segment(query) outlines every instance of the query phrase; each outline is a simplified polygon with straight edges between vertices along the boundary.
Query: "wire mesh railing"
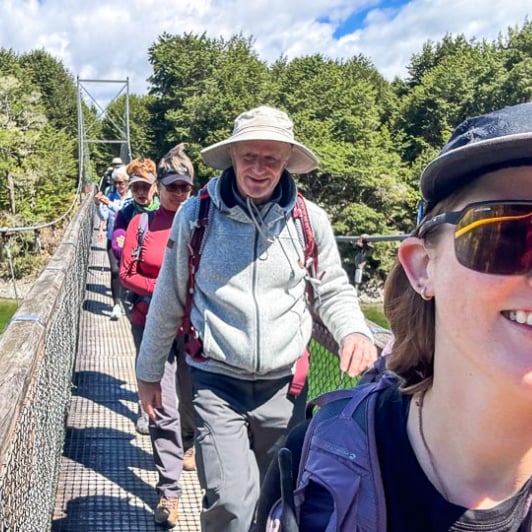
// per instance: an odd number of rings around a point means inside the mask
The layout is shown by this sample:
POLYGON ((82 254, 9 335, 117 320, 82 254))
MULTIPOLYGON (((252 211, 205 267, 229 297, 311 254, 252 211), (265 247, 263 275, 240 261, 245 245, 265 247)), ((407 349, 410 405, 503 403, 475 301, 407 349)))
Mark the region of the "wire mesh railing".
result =
POLYGON ((27 295, 0 338, 0 531, 45 531, 50 529, 50 517, 53 511, 59 463, 63 447, 66 414, 70 396, 72 370, 77 351, 79 318, 85 290, 85 282, 92 230, 92 198, 87 196, 68 226, 62 241, 52 258, 27 295))
MULTIPOLYGON (((72 384, 72 373, 78 348, 79 322, 84 296, 93 229, 93 206, 92 195, 88 195, 67 228, 63 239, 55 254, 30 291, 0 338, 0 532, 50 531, 65 433, 65 422, 72 384)), ((338 387, 340 382, 338 360, 335 355, 339 349, 323 324, 315 323, 310 347, 311 365, 309 376, 309 398, 338 387)), ((389 336, 389 332, 370 322, 378 347, 382 348, 389 336)), ((341 381, 343 387, 352 386, 356 381, 347 377, 341 381)))
MULTIPOLYGON (((310 366, 308 378, 308 383, 309 387, 308 396, 309 400, 323 393, 340 388, 348 388, 354 386, 357 380, 346 375, 342 376, 339 367, 338 357, 334 355, 338 354, 338 346, 325 326, 320 321, 315 321, 313 328, 313 335, 309 346, 310 358, 310 366)), ((374 337, 378 352, 382 350, 391 336, 391 332, 373 323, 368 321, 369 325, 374 337)))

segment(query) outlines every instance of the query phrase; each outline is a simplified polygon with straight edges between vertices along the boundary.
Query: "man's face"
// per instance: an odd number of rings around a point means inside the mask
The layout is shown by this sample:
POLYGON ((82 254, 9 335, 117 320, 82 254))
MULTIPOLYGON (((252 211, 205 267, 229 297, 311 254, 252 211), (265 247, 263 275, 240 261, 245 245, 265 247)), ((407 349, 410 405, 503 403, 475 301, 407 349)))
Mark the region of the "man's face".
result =
POLYGON ((289 143, 265 140, 235 142, 231 147, 231 153, 236 179, 237 189, 243 198, 249 198, 256 203, 263 203, 270 199, 280 179, 292 151, 292 147, 289 143))

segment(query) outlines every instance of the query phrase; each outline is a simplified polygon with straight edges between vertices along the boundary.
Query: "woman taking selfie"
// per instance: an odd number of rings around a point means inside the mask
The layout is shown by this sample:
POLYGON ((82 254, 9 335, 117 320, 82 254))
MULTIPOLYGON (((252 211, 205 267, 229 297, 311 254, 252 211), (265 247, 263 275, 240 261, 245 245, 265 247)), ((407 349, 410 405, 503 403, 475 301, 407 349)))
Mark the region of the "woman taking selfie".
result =
MULTIPOLYGON (((302 531, 353 530, 372 532, 450 531, 531 532, 532 523, 532 103, 524 103, 467 120, 456 129, 449 142, 423 172, 420 182, 423 204, 418 225, 410 237, 401 243, 397 260, 386 282, 384 306, 395 340, 387 365, 393 377, 356 387, 350 393, 366 397, 347 419, 349 424, 361 424, 358 412, 370 403, 366 412, 369 454, 375 448, 374 460, 355 457, 347 437, 342 439, 342 418, 353 398, 334 401, 320 409, 314 419, 313 447, 322 436, 321 447, 335 450, 327 456, 303 452, 296 499, 298 527, 302 531), (331 483, 320 482, 327 470, 331 483), (338 486, 349 487, 349 496, 338 486)), ((302 449, 296 438, 291 444, 294 456, 302 449)))

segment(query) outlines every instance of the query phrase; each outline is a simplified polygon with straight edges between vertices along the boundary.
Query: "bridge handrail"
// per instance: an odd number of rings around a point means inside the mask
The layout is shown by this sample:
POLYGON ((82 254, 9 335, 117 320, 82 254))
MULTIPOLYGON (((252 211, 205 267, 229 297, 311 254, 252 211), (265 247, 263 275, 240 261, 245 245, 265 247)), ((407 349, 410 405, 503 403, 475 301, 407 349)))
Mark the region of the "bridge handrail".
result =
POLYGON ((50 516, 53 510, 59 463, 63 447, 66 413, 70 397, 72 369, 77 350, 79 317, 85 291, 85 283, 92 231, 93 200, 90 194, 84 200, 68 226, 61 243, 0 337, 0 530, 49 530, 50 516))
POLYGON ((372 242, 397 241, 401 241, 409 237, 409 234, 391 234, 389 235, 385 234, 380 235, 369 235, 347 236, 336 236, 335 238, 337 242, 357 243, 372 242))

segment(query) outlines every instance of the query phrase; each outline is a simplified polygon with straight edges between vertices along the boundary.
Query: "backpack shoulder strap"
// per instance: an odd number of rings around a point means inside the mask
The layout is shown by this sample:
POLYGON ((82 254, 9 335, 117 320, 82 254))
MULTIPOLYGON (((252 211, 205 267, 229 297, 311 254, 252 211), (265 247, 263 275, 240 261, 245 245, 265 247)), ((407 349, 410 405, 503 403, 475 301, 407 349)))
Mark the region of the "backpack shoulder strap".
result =
MULTIPOLYGON (((306 279, 306 290, 308 303, 312 306, 315 299, 314 288, 312 284, 312 278, 316 277, 318 273, 318 251, 304 196, 298 191, 294 207, 292 214, 298 235, 304 250, 304 263, 299 265, 307 270, 306 279)), ((290 386, 289 393, 297 397, 304 388, 309 370, 309 359, 310 355, 308 349, 305 350, 301 357, 297 360, 292 381, 290 386)))
MULTIPOLYGON (((316 278, 318 274, 318 250, 308 212, 304 196, 298 191, 295 204, 292 215, 297 225, 299 225, 298 230, 301 234, 304 248, 304 266, 307 270, 310 278, 316 278)), ((310 280, 307 280, 307 291, 310 304, 314 303, 314 291, 310 280)))
POLYGON ((147 211, 140 213, 140 217, 138 229, 137 234, 137 244, 136 248, 132 252, 132 256, 136 261, 140 260, 142 249, 144 243, 145 237, 152 219, 155 211, 147 211))
POLYGON ((206 184, 199 190, 199 205, 197 218, 188 246, 189 253, 187 291, 186 296, 184 312, 178 331, 178 335, 187 335, 194 331, 190 318, 195 282, 195 275, 199 266, 202 249, 202 245, 206 228, 209 222, 209 215, 211 203, 211 199, 206 184))
MULTIPOLYGON (((334 501, 336 515, 342 515, 342 530, 358 530, 362 532, 378 532, 386 530, 386 512, 384 494, 375 436, 375 414, 377 399, 380 391, 388 387, 394 382, 391 378, 384 377, 376 382, 354 387, 348 390, 337 390, 320 396, 315 402, 320 405, 320 409, 310 422, 304 441, 298 477, 298 487, 296 491, 296 514, 299 519, 299 508, 304 498, 304 489, 311 478, 327 486, 334 501)), ((333 529, 340 526, 340 523, 334 523, 333 529)))

